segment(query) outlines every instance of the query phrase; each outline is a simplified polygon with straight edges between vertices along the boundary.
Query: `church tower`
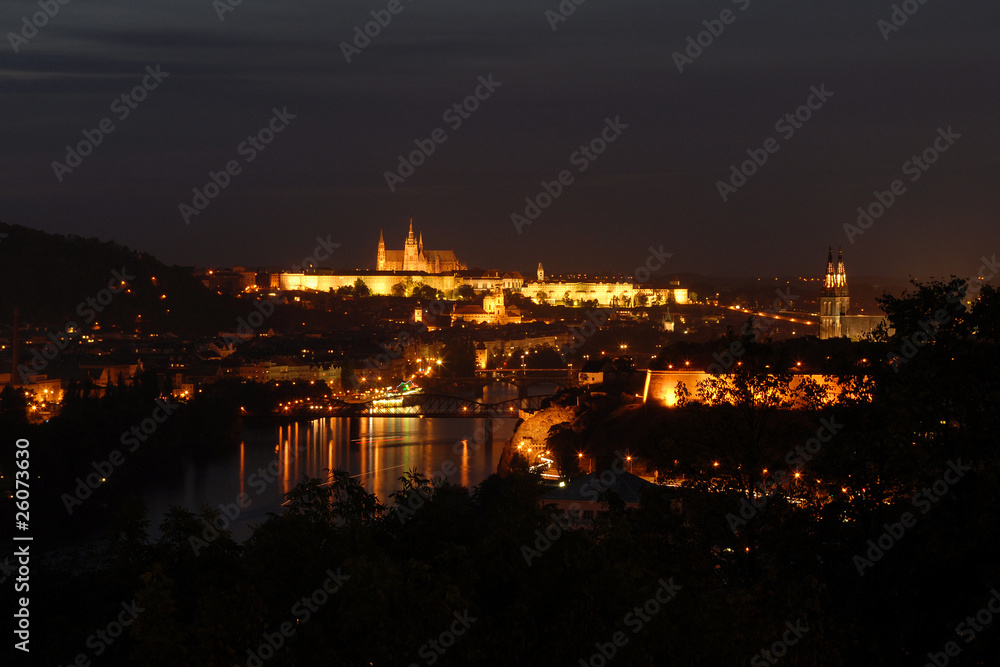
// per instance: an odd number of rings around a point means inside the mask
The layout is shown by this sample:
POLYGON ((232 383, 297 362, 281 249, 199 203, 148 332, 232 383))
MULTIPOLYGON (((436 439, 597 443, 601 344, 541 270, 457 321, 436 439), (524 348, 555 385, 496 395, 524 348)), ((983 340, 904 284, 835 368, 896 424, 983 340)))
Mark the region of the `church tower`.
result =
POLYGON ((412 218, 410 221, 409 230, 402 249, 387 249, 384 238, 384 234, 380 231, 377 260, 377 270, 386 271, 423 272, 436 274, 449 273, 467 269, 466 265, 459 261, 453 250, 426 250, 423 243, 422 233, 415 234, 412 218))
POLYGON ((545 274, 543 266, 541 262, 539 262, 537 270, 537 280, 540 282, 544 282, 545 278, 545 274))
POLYGON ((416 271, 420 270, 419 266, 419 252, 418 243, 414 235, 412 219, 410 219, 409 232, 404 246, 403 257, 403 262, 402 271, 416 271))
POLYGON ((844 335, 841 318, 848 315, 850 301, 842 252, 839 248, 837 264, 834 265, 831 246, 828 253, 828 265, 820 295, 820 339, 840 337, 844 335))
POLYGON ((386 261, 386 249, 382 230, 380 230, 380 235, 377 254, 377 266, 376 270, 381 271, 387 270, 386 261))

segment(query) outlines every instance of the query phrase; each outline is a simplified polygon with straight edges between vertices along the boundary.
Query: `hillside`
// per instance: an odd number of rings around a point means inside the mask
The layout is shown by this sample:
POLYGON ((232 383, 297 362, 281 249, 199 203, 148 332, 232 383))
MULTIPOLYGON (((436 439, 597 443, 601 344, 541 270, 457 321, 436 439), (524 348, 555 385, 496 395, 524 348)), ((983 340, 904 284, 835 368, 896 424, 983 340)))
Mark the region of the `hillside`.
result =
POLYGON ((172 332, 179 334, 208 334, 230 327, 241 312, 237 301, 210 291, 186 269, 176 266, 167 266, 151 255, 112 242, 89 238, 51 234, 21 226, 0 223, 0 257, 0 276, 5 287, 0 293, 0 322, 9 332, 15 307, 19 309, 21 326, 61 330, 68 322, 76 322, 85 329, 96 322, 103 331, 114 330, 133 331, 139 322, 143 331, 172 332), (128 289, 112 296, 106 291, 110 283, 122 274, 128 281, 128 289))

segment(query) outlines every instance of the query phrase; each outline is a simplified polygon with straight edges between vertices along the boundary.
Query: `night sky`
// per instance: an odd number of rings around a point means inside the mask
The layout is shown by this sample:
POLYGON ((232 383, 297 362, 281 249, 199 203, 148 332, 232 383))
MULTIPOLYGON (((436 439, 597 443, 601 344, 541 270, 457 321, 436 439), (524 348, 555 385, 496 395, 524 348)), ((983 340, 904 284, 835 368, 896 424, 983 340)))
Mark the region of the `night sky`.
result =
POLYGON ((532 271, 540 260, 550 272, 634 271, 656 247, 673 254, 668 270, 718 275, 816 275, 824 270, 827 245, 843 245, 850 274, 904 277, 974 273, 983 255, 1000 254, 997 111, 1000 100, 1000 8, 993 2, 909 1, 892 25, 893 3, 850 0, 801 2, 752 0, 670 3, 587 0, 581 4, 544 0, 469 2, 422 0, 343 2, 244 0, 103 1, 70 0, 36 32, 21 20, 41 11, 37 2, 8 0, 0 11, 3 104, 0 220, 54 232, 112 239, 180 265, 298 265, 322 237, 340 245, 329 265, 373 269, 380 227, 390 248, 400 248, 411 217, 429 249, 452 249, 470 266, 532 271), (532 224, 516 229, 511 218, 565 169, 572 180, 532 224), (385 174, 437 130, 444 139, 405 182, 388 187, 385 174), (238 172, 199 214, 185 217, 179 208, 231 161, 238 172), (844 228, 898 179, 896 200, 867 230, 849 240, 844 228), (723 202, 718 183, 748 158, 748 150, 768 160, 723 202), (346 61, 342 42, 351 43, 374 13, 392 20, 346 61), (592 160, 573 154, 608 127, 618 120, 613 142, 592 160), (925 171, 906 164, 950 129, 952 139, 925 171), (101 142, 69 172, 58 167, 86 132, 101 142), (272 142, 258 150, 244 142, 271 122, 276 109, 285 115, 272 142), (482 97, 467 118, 444 113, 478 91, 482 97), (701 32, 705 46, 678 71, 677 58, 701 32), (811 99, 805 123, 775 125, 811 99), (145 80, 144 101, 120 100, 145 80))

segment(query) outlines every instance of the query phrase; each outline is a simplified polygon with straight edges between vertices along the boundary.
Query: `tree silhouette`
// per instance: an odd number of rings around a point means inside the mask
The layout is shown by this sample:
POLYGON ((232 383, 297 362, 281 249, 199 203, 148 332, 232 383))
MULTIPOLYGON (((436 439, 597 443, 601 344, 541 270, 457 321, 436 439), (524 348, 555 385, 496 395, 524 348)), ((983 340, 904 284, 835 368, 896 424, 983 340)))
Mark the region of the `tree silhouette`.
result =
POLYGON ((370 296, 371 293, 369 288, 362 278, 358 277, 353 286, 353 295, 357 298, 362 298, 370 296))

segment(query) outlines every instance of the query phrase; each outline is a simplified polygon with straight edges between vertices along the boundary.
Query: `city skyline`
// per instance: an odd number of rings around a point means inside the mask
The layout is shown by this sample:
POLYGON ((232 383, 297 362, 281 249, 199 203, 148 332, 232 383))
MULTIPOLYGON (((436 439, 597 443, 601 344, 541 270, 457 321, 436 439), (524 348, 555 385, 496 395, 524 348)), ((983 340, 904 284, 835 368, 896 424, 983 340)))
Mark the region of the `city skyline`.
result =
MULTIPOLYGON (((197 272, 215 272, 239 269, 267 273, 300 273, 305 270, 344 274, 351 273, 436 274, 419 268, 404 269, 399 267, 383 269, 378 268, 378 254, 375 250, 370 261, 365 262, 364 252, 357 253, 358 265, 336 264, 330 250, 341 246, 319 236, 313 240, 314 247, 311 255, 302 258, 297 262, 286 265, 269 262, 258 264, 237 261, 227 264, 191 265, 164 264, 191 269, 197 272)), ((650 284, 667 283, 681 276, 721 280, 751 280, 796 278, 803 281, 822 281, 824 273, 821 267, 810 272, 792 273, 781 269, 768 271, 761 275, 712 274, 695 271, 675 271, 664 265, 650 273, 650 284)), ((636 277, 635 271, 630 272, 623 269, 598 271, 584 267, 555 272, 545 269, 546 276, 553 279, 611 279, 644 283, 636 277)), ((539 261, 534 268, 508 266, 500 264, 469 266, 440 272, 441 275, 455 273, 474 274, 478 272, 518 274, 531 281, 544 261, 539 261)), ((852 262, 852 276, 863 281, 886 280, 893 284, 904 284, 912 278, 916 280, 943 279, 949 276, 921 276, 913 273, 900 277, 854 271, 852 262)), ((980 269, 987 268, 987 282, 995 275, 996 262, 985 256, 980 258, 980 269)), ((164 260, 156 253, 143 248, 133 249, 162 261, 164 260)), ((90 237, 102 242, 121 243, 118 239, 90 237)), ((828 252, 832 252, 835 247, 842 256, 844 247, 828 245, 828 252)), ((88 238, 74 233, 67 233, 67 237, 88 238)), ((659 249, 647 247, 647 259, 650 253, 659 249)), ((817 259, 814 263, 818 268, 825 265, 817 259)), ((974 271, 968 275, 959 277, 973 278, 974 271)), ((643 266, 640 261, 635 270, 643 266)))
POLYGON ((729 0, 676 3, 621 1, 298 0, 11 0, 0 11, 5 121, 0 130, 0 263, 10 288, 0 293, 0 481, 9 539, 0 548, 0 585, 9 586, 8 639, 0 664, 207 665, 745 665, 993 664, 1000 652, 995 506, 1000 494, 1000 298, 997 223, 1000 219, 997 31, 1000 9, 990 2, 729 0))

